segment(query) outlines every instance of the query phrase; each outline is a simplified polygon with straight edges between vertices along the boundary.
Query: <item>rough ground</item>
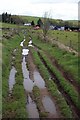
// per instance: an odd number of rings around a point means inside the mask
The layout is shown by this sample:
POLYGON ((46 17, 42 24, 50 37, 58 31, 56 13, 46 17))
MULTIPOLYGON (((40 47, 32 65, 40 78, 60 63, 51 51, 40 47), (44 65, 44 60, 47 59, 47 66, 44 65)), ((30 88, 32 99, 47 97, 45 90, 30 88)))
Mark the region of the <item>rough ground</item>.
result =
MULTIPOLYGON (((40 99, 43 100, 41 99, 47 95, 50 96, 50 97, 55 104, 56 105, 57 115, 53 115, 49 113, 48 114, 48 118, 60 118, 61 117, 58 106, 57 107, 56 102, 53 97, 52 98, 50 94, 47 89, 48 88, 43 88, 45 89, 41 89, 40 92, 40 99)), ((33 62, 33 60, 31 52, 29 52, 28 58, 27 62, 28 60, 28 66, 30 74, 30 79, 34 80, 33 73, 35 69, 37 69, 33 62)), ((40 107, 41 111, 46 112, 43 106, 43 105, 40 107)))

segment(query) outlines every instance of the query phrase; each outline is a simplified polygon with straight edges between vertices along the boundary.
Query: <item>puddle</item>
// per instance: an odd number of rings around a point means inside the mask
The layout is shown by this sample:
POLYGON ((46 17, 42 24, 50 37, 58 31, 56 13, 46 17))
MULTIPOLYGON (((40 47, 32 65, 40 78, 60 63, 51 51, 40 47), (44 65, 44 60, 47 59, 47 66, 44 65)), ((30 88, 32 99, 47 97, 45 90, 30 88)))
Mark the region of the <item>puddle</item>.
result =
POLYGON ((9 92, 12 93, 13 86, 15 83, 15 75, 17 71, 16 70, 14 66, 12 66, 12 68, 10 72, 9 79, 9 92))
POLYGON ((23 46, 23 44, 25 41, 25 36, 24 39, 20 44, 20 46, 24 47, 23 46))
MULTIPOLYGON (((25 58, 28 54, 29 53, 29 49, 22 49, 23 60, 22 63, 22 69, 24 80, 23 82, 24 88, 27 93, 30 93, 32 92, 33 88, 35 85, 40 89, 42 89, 40 90, 47 88, 45 86, 45 82, 38 71, 35 71, 33 72, 34 82, 29 78, 29 72, 26 66, 26 63, 25 58)), ((36 104, 32 99, 29 94, 28 94, 27 99, 27 103, 26 107, 29 115, 29 118, 39 118, 39 114, 37 109, 36 104)), ((51 113, 49 114, 56 115, 57 113, 56 108, 54 103, 49 96, 44 94, 42 98, 42 103, 45 109, 45 111, 51 113)), ((34 46, 32 44, 32 40, 30 39, 28 47, 29 46, 34 46)), ((23 42, 24 42, 23 40, 20 45, 23 46, 23 42)), ((25 38, 23 39, 25 40, 25 38)))
POLYGON ((23 77, 24 75, 24 80, 23 84, 26 91, 28 92, 32 92, 33 86, 34 85, 33 82, 29 77, 29 71, 28 71, 26 66, 25 57, 23 57, 22 67, 23 77))
POLYGON ((30 39, 29 44, 32 44, 32 40, 31 41, 30 39))
MULTIPOLYGON (((26 57, 28 55, 29 51, 28 49, 22 49, 23 60, 22 63, 22 70, 24 79, 23 83, 25 91, 30 93, 31 92, 32 92, 34 84, 33 82, 29 77, 29 72, 26 66, 25 56, 26 57)), ((35 103, 31 98, 30 95, 28 95, 27 100, 27 105, 26 106, 29 117, 30 118, 39 118, 39 114, 35 103)), ((20 45, 21 46, 23 46, 24 41, 22 41, 20 45)), ((30 40, 29 45, 31 45, 32 41, 31 42, 30 40)), ((25 36, 24 39, 25 41, 25 36)))
POLYGON ((38 89, 44 89, 45 87, 45 83, 43 79, 38 71, 34 71, 34 84, 38 87, 40 88, 38 89))
POLYGON ((27 49, 23 49, 22 51, 22 55, 28 55, 29 50, 27 49))
POLYGON ((57 115, 57 113, 55 105, 49 96, 45 96, 42 98, 42 102, 44 107, 46 111, 54 115, 57 115))
POLYGON ((34 47, 32 44, 32 40, 30 39, 28 47, 29 46, 34 47))
POLYGON ((27 103, 26 107, 29 114, 29 118, 39 118, 39 114, 35 103, 31 98, 28 94, 27 103))

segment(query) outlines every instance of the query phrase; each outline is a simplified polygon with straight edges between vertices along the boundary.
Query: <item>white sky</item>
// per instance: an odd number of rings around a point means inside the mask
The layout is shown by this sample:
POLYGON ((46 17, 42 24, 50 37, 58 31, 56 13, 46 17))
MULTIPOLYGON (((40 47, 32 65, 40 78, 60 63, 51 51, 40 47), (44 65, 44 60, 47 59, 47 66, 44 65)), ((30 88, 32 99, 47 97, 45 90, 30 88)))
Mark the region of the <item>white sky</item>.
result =
POLYGON ((68 18, 68 20, 72 19, 74 20, 78 19, 78 4, 79 0, 0 0, 0 14, 4 13, 2 12, 7 12, 13 14, 19 15, 34 16, 41 16, 41 17, 43 16, 45 12, 50 12, 52 18, 57 19, 55 18, 60 19, 67 20, 68 18))

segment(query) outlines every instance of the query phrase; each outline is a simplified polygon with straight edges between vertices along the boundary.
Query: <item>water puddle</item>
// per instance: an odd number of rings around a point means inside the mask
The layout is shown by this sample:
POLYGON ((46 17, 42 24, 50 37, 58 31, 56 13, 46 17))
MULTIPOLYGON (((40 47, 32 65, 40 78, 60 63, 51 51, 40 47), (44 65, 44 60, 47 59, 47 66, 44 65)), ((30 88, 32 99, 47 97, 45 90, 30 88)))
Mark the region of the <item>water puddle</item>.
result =
POLYGON ((29 114, 29 118, 39 118, 39 114, 35 103, 28 94, 27 102, 27 106, 26 107, 29 114))
POLYGON ((46 112, 47 112, 52 116, 50 117, 54 116, 54 117, 58 116, 57 113, 55 103, 54 103, 49 95, 49 94, 46 87, 45 86, 45 82, 38 71, 34 71, 34 85, 36 85, 42 92, 41 91, 42 97, 42 103, 46 112))
MULTIPOLYGON (((39 118, 39 114, 37 109, 36 104, 32 99, 29 94, 30 93, 32 92, 33 88, 35 85, 41 90, 45 89, 46 91, 44 92, 47 92, 47 96, 45 93, 43 93, 42 98, 42 103, 44 107, 46 112, 48 112, 52 115, 56 115, 57 113, 56 108, 54 103, 51 99, 48 94, 47 89, 45 86, 45 82, 38 71, 36 69, 33 73, 34 80, 31 80, 29 76, 29 72, 26 66, 27 63, 26 62, 25 58, 29 53, 29 49, 22 49, 23 60, 22 63, 22 70, 24 79, 23 83, 25 91, 28 93, 27 99, 27 103, 26 107, 29 115, 29 118, 39 118)), ((32 46, 32 40, 30 37, 29 45, 27 46, 32 46)), ((23 42, 25 41, 22 41, 20 45, 23 47, 23 42)))
POLYGON ((45 87, 45 83, 43 79, 38 71, 34 71, 34 84, 40 89, 44 89, 45 87))
POLYGON ((29 71, 28 71, 26 66, 25 57, 23 57, 22 66, 22 70, 24 78, 24 82, 23 83, 24 87, 27 92, 32 92, 33 86, 33 82, 29 77, 29 71))
MULTIPOLYGON (((29 77, 29 71, 28 71, 26 66, 25 55, 23 58, 22 65, 22 69, 24 80, 23 84, 24 86, 25 91, 28 93, 31 93, 33 89, 34 83, 33 82, 29 77)), ((27 105, 26 106, 29 117, 30 118, 39 118, 39 114, 35 103, 31 98, 29 94, 28 94, 27 99, 27 105)))
POLYGON ((34 47, 32 44, 32 40, 30 40, 29 43, 28 47, 34 47))
POLYGON ((23 44, 25 41, 25 37, 24 35, 24 40, 20 43, 20 47, 21 45, 23 48, 23 44))
POLYGON ((28 55, 29 51, 29 49, 23 49, 22 51, 22 55, 25 55, 23 56, 28 55))
POLYGON ((13 87, 15 83, 15 75, 17 71, 16 70, 14 66, 12 66, 12 68, 10 72, 9 79, 9 92, 11 95, 13 87))
POLYGON ((43 105, 46 111, 54 115, 57 115, 57 113, 55 105, 49 96, 47 96, 47 95, 43 97, 42 100, 43 105))

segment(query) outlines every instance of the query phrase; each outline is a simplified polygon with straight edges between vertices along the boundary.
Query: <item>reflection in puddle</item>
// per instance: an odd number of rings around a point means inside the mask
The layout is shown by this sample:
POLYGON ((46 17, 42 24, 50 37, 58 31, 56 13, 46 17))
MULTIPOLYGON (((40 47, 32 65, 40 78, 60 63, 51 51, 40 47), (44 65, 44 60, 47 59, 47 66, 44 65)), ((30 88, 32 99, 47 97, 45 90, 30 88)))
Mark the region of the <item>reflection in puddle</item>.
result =
POLYGON ((25 41, 25 37, 24 40, 20 43, 20 47, 21 45, 23 48, 23 44, 25 41))
POLYGON ((11 94, 12 92, 13 86, 15 83, 15 75, 17 71, 16 70, 14 66, 12 66, 12 68, 10 72, 9 79, 9 90, 11 94))
MULTIPOLYGON (((26 66, 25 56, 26 57, 28 55, 29 51, 28 49, 22 49, 23 60, 22 63, 22 69, 24 80, 23 84, 24 86, 25 91, 29 93, 31 93, 33 89, 33 88, 35 85, 40 89, 44 89, 45 88, 47 92, 47 90, 45 86, 45 82, 38 71, 34 71, 33 75, 34 79, 34 83, 29 77, 29 72, 26 66)), ((42 97, 42 103, 44 107, 46 112, 48 112, 53 115, 57 115, 57 113, 56 108, 54 103, 48 95, 45 95, 45 93, 42 95, 46 97, 42 97)), ((29 115, 29 118, 39 118, 39 114, 35 103, 31 98, 29 94, 28 93, 27 99, 27 103, 26 107, 29 115)), ((32 46, 32 41, 30 38, 29 45, 27 46, 32 46)), ((24 41, 21 42, 21 43, 23 47, 23 43, 24 41)))
POLYGON ((43 79, 38 71, 35 71, 34 74, 34 84, 41 89, 45 88, 45 83, 43 79))
POLYGON ((22 67, 23 77, 24 75, 24 80, 23 84, 26 91, 31 92, 32 92, 33 86, 33 82, 34 81, 30 80, 29 75, 29 71, 28 71, 26 66, 25 57, 23 57, 22 67))
POLYGON ((44 107, 46 111, 52 114, 57 114, 56 108, 54 103, 53 102, 50 97, 46 96, 45 95, 42 99, 42 102, 44 107))
POLYGON ((28 94, 27 103, 27 107, 26 105, 27 109, 27 110, 29 114, 29 118, 39 118, 39 114, 35 103, 28 94))
POLYGON ((29 44, 32 44, 32 40, 31 41, 30 39, 29 44))
POLYGON ((34 47, 32 44, 32 39, 31 41, 30 39, 28 47, 29 46, 34 47))
POLYGON ((22 55, 28 55, 29 50, 27 49, 23 49, 22 51, 22 55))
MULTIPOLYGON (((23 58, 22 65, 22 69, 24 80, 23 84, 24 86, 25 91, 28 92, 32 92, 34 84, 33 82, 29 77, 29 71, 27 70, 25 58, 27 54, 28 56, 29 50, 27 49, 23 49, 22 52, 23 58)), ((33 101, 29 95, 28 95, 27 99, 27 103, 26 107, 29 115, 29 118, 39 118, 39 115, 35 102, 33 102, 33 101)), ((22 41, 20 45, 23 46, 23 42, 25 41, 22 41)), ((32 42, 29 42, 29 44, 30 46, 32 42)), ((24 36, 24 38, 25 38, 25 37, 24 36)))

